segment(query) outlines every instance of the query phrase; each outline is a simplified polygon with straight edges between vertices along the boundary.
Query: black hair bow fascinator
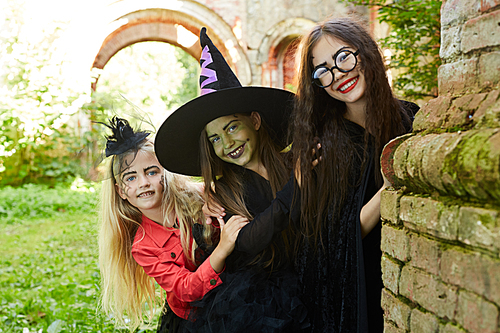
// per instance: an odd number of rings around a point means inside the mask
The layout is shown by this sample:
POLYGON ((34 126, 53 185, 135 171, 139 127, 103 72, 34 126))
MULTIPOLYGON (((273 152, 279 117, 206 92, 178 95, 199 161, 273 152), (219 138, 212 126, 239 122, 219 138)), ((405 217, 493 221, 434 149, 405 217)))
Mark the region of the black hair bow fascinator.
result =
POLYGON ((100 123, 111 129, 113 135, 107 135, 106 138, 107 139, 105 151, 105 157, 108 157, 112 155, 119 155, 133 148, 137 149, 139 144, 151 133, 145 131, 141 131, 135 132, 126 119, 120 118, 115 116, 109 120, 109 125, 101 122, 100 123))

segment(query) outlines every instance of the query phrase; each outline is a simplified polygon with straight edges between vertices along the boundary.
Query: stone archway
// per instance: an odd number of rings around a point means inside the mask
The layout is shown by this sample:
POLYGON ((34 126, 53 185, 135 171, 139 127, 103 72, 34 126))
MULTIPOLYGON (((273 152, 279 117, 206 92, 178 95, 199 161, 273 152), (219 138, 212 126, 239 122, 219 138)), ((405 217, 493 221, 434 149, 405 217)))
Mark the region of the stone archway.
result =
POLYGON ((281 21, 270 29, 263 39, 258 49, 257 64, 261 66, 262 70, 262 85, 281 88, 285 88, 285 85, 292 83, 291 79, 294 75, 294 49, 297 45, 298 39, 305 32, 315 24, 315 22, 307 19, 299 18, 294 18, 281 21))
MULTIPOLYGON (((113 55, 125 47, 139 42, 150 41, 158 41, 170 43, 181 48, 198 60, 201 52, 198 40, 199 31, 202 26, 206 26, 211 39, 219 49, 235 72, 243 85, 251 84, 251 72, 249 60, 232 31, 229 25, 210 9, 198 3, 190 1, 174 1, 170 2, 145 1, 140 4, 132 0, 124 0, 111 5, 102 16, 106 18, 108 25, 106 34, 92 64, 92 68, 102 69, 113 55), (188 36, 187 40, 183 36, 188 36)), ((92 85, 95 90, 98 75, 92 85)))

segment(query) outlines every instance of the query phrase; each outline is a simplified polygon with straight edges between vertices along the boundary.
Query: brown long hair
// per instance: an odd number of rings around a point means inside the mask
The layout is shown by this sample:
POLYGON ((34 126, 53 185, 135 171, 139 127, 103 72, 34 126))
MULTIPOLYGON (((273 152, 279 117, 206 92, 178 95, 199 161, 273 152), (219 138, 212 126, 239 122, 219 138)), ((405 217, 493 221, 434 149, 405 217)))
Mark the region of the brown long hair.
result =
POLYGON ((321 241, 321 227, 327 210, 331 210, 335 219, 344 204, 349 186, 355 186, 361 181, 348 178, 357 160, 362 159, 362 168, 366 165, 368 142, 372 142, 374 149, 374 171, 377 182, 381 185, 382 179, 380 174, 379 157, 385 144, 393 138, 406 132, 404 125, 409 122, 408 116, 401 112, 400 102, 394 97, 387 78, 385 65, 379 47, 364 27, 353 18, 330 18, 317 25, 301 40, 300 51, 300 65, 298 73, 298 86, 296 96, 296 101, 292 115, 289 137, 293 144, 293 158, 294 164, 300 159, 301 179, 301 233, 306 237, 312 237, 315 244, 321 241), (346 104, 329 96, 325 90, 312 84, 312 50, 325 35, 339 40, 359 51, 358 59, 366 81, 366 89, 364 95, 366 100, 365 145, 365 156, 356 156, 356 147, 350 139, 346 129, 343 117, 347 110, 346 104), (310 166, 311 157, 310 153, 314 136, 320 138, 323 160, 313 171, 310 166))
MULTIPOLYGON (((231 164, 223 161, 216 155, 212 145, 208 139, 205 129, 201 132, 200 141, 200 149, 201 153, 200 160, 202 175, 205 185, 204 187, 206 200, 212 200, 219 203, 230 213, 247 217, 250 221, 253 219, 245 204, 243 189, 243 181, 242 174, 231 168, 231 164), (223 182, 219 180, 221 176, 225 179, 223 182)), ((261 125, 257 133, 259 143, 258 150, 259 158, 265 168, 266 168, 274 198, 277 191, 281 189, 287 181, 288 175, 288 171, 284 160, 279 148, 270 137, 268 127, 263 117, 261 125)), ((266 266, 273 266, 274 260, 277 249, 275 244, 271 244, 269 248, 264 251, 270 251, 271 259, 266 262, 266 266)), ((261 253, 256 260, 265 255, 265 253, 261 253)), ((248 117, 245 113, 243 116, 248 117)))

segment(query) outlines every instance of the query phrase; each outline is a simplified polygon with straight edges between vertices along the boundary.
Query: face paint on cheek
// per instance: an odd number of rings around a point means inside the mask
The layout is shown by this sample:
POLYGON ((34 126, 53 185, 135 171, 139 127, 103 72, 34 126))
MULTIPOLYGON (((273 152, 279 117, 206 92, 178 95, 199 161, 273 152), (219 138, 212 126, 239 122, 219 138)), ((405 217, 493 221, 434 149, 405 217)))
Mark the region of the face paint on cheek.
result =
POLYGON ((162 190, 164 190, 165 184, 165 179, 164 175, 162 175, 159 183, 162 187, 162 190))
POLYGON ((130 189, 130 187, 123 183, 122 184, 122 190, 126 197, 129 197, 128 192, 130 189))

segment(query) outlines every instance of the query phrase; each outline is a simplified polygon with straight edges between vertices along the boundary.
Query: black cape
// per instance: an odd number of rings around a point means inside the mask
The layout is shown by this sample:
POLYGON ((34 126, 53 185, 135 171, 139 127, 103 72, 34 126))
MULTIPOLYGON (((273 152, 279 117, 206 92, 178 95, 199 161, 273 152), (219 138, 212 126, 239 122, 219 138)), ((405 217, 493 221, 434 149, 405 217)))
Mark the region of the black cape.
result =
MULTIPOLYGON (((364 128, 348 120, 344 120, 344 125, 350 139, 357 151, 354 163, 356 167, 352 169, 349 175, 349 187, 345 203, 335 221, 331 211, 326 212, 322 230, 323 247, 319 246, 315 249, 307 241, 303 242, 296 259, 295 268, 299 276, 304 302, 309 312, 310 332, 362 333, 367 332, 383 332, 383 311, 381 305, 381 292, 383 287, 381 267, 381 221, 363 240, 361 236, 360 221, 360 210, 376 193, 380 188, 375 181, 374 150, 371 141, 365 146, 364 140, 365 132, 364 128)), ((402 101, 403 111, 408 114, 411 122, 406 127, 407 132, 411 132, 411 123, 418 108, 416 104, 402 101)))
MULTIPOLYGON (((240 231, 234 251, 226 260, 225 271, 221 274, 222 284, 205 295, 202 300, 192 304, 197 308, 193 313, 192 321, 188 323, 186 330, 192 332, 301 332, 308 326, 306 309, 300 298, 300 289, 297 276, 293 271, 284 249, 284 242, 281 232, 289 223, 290 208, 293 195, 293 177, 276 196, 274 200, 269 182, 253 171, 237 166, 232 166, 242 175, 244 187, 244 197, 247 208, 254 219, 240 231), (268 247, 271 242, 279 249, 274 254, 274 262, 279 264, 272 266, 266 266, 266 262, 272 257, 268 247)), ((225 217, 226 223, 232 215, 228 213, 225 217)), ((225 181, 223 176, 220 181, 225 181)))

